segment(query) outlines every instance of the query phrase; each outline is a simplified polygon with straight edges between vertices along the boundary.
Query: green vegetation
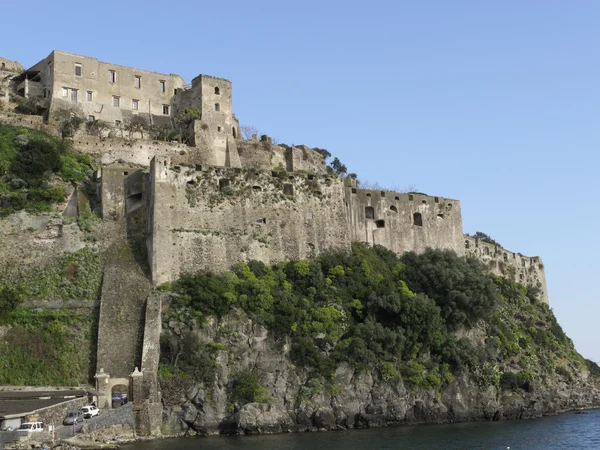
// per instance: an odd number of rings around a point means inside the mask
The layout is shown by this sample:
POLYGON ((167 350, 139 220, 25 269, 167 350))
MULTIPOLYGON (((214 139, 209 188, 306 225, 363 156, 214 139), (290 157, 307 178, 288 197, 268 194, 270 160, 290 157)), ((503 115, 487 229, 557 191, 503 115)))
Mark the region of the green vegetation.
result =
POLYGON ((243 405, 247 403, 257 402, 260 403, 267 403, 272 400, 267 389, 264 388, 260 383, 256 372, 245 370, 234 375, 229 387, 229 392, 230 410, 236 405, 243 405))
MULTIPOLYGON (((501 247, 501 245, 487 234, 479 231, 477 231, 472 237, 487 243, 501 247)), ((468 233, 467 236, 469 236, 468 233)))
POLYGON ((90 362, 93 351, 94 318, 89 314, 80 314, 64 310, 52 310, 34 311, 18 309, 0 318, 0 325, 11 325, 6 330, 0 343, 0 385, 8 384, 18 386, 26 385, 43 386, 61 385, 66 386, 89 382, 90 362))
POLYGON ((295 364, 312 369, 315 374, 330 378, 338 362, 346 360, 360 369, 378 368, 385 378, 396 378, 398 373, 416 386, 435 388, 452 379, 452 373, 478 361, 478 352, 467 340, 454 338, 451 329, 461 323, 472 323, 491 314, 498 300, 492 281, 474 261, 466 261, 449 252, 429 251, 422 255, 407 254, 401 260, 393 253, 381 247, 372 249, 356 242, 351 254, 337 253, 324 254, 312 262, 302 260, 277 264, 273 267, 254 261, 236 266, 233 273, 185 275, 171 287, 179 295, 174 302, 175 310, 190 312, 201 318, 211 315, 222 317, 233 308, 240 308, 271 330, 275 336, 292 338, 291 357, 295 364), (435 284, 443 281, 456 284, 450 299, 439 294, 430 298, 425 293, 436 294, 435 284), (420 267, 432 267, 430 274, 436 277, 427 284, 421 279, 415 281, 414 273, 420 267), (452 268, 463 271, 461 284, 456 282, 452 268), (470 292, 474 285, 482 290, 475 295, 470 292), (417 293, 411 289, 411 282, 422 291, 417 293), (422 356, 426 354, 430 356, 426 361, 422 356))
POLYGON ((88 180, 87 172, 92 168, 91 160, 88 155, 75 154, 70 151, 67 142, 50 136, 42 132, 19 127, 0 124, 0 217, 4 216, 23 209, 33 212, 51 211, 51 204, 64 200, 64 190, 60 182, 75 182, 82 183, 88 180))
POLYGON ((87 248, 65 256, 54 264, 44 269, 38 269, 24 274, 4 273, 0 274, 0 320, 5 320, 21 302, 29 300, 59 299, 66 300, 93 300, 99 297, 101 282, 101 266, 100 255, 87 248))
MULTIPOLYGON (((449 251, 429 250, 420 255, 408 253, 400 257, 382 247, 371 248, 354 242, 351 253, 327 253, 310 262, 304 260, 279 263, 271 266, 255 261, 237 265, 232 272, 218 275, 208 273, 184 275, 169 287, 177 294, 168 315, 202 320, 209 316, 224 317, 234 309, 241 310, 268 328, 277 342, 291 341, 290 356, 294 364, 309 369, 315 379, 329 380, 340 361, 346 361, 360 370, 375 370, 384 381, 402 379, 414 388, 437 389, 454 379, 456 374, 467 371, 480 386, 529 390, 560 377, 568 380, 584 367, 584 362, 560 327, 548 306, 538 301, 534 292, 511 280, 489 275, 477 260, 461 258, 449 251), (479 329, 485 340, 460 338, 462 329, 479 329)), ((589 363, 590 370, 599 369, 589 363)))

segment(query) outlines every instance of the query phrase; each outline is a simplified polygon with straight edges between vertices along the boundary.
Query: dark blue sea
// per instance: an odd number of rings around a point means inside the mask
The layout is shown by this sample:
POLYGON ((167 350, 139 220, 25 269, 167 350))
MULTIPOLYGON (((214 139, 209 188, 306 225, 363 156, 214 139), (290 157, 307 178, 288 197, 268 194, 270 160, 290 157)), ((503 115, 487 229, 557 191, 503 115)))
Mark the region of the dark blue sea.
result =
POLYGON ((177 438, 123 445, 124 450, 200 450, 209 449, 227 450, 240 449, 273 450, 327 449, 332 450, 387 449, 442 449, 447 450, 470 449, 496 449, 500 450, 541 449, 600 449, 600 410, 591 410, 583 414, 567 413, 557 416, 531 420, 524 420, 433 425, 403 426, 341 431, 285 434, 279 435, 239 437, 211 437, 177 438))

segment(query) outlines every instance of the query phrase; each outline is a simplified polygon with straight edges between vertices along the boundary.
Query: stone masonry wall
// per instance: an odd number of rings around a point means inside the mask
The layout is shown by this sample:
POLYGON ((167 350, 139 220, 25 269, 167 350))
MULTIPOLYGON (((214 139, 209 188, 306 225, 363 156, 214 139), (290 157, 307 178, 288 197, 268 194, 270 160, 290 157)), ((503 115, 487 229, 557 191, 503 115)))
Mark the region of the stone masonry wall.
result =
POLYGON ((464 236, 464 246, 466 255, 476 258, 484 263, 492 273, 496 275, 512 277, 516 281, 526 286, 538 287, 540 291, 539 297, 542 302, 549 303, 544 267, 542 260, 539 256, 529 257, 505 249, 499 246, 482 241, 469 236, 464 236))
POLYGON ((440 197, 434 197, 421 194, 410 194, 358 189, 351 187, 345 187, 345 204, 349 225, 352 231, 352 240, 367 242, 372 245, 381 245, 399 254, 409 251, 423 252, 428 247, 454 250, 459 255, 464 255, 461 208, 459 201, 440 197))
POLYGON ((176 279, 181 272, 206 270, 217 271, 227 270, 236 262, 254 259, 269 263, 287 259, 307 258, 330 248, 349 248, 351 242, 343 204, 344 192, 343 181, 334 175, 315 175, 242 169, 210 168, 201 172, 184 166, 175 172, 168 161, 156 157, 151 171, 152 209, 148 244, 154 285, 176 279))

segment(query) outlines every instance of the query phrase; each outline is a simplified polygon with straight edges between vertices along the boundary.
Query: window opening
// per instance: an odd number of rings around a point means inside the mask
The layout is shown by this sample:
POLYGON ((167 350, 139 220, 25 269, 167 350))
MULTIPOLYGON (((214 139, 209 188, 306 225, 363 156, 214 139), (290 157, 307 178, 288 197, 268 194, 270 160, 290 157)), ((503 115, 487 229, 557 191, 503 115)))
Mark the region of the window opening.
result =
POLYGON ((166 90, 166 84, 164 80, 160 80, 159 82, 160 88, 160 92, 164 93, 166 90))
POLYGON ((116 83, 116 72, 111 70, 110 72, 109 70, 109 83, 116 83))
POLYGON ((222 190, 225 188, 230 186, 230 180, 225 178, 219 180, 219 189, 222 190))
POLYGON ((436 216, 440 219, 444 219, 444 214, 442 213, 440 213, 436 216))
POLYGON ((396 213, 398 213, 398 210, 396 206, 392 205, 391 207, 390 205, 390 210, 396 213))
POLYGON ((93 101, 93 92, 91 91, 87 91, 86 94, 86 100, 89 102, 93 101))
POLYGON ((169 105, 163 105, 163 115, 169 115, 169 105))
POLYGON ((376 220, 375 223, 377 228, 385 228, 385 221, 383 220, 376 220))
POLYGON ((220 105, 219 103, 215 103, 214 108, 215 106, 215 111, 218 111, 216 112, 220 111, 220 105))
POLYGON ((71 89, 71 101, 73 102, 77 102, 77 98, 78 90, 76 89, 71 89))
POLYGON ((357 193, 357 189, 356 188, 352 188, 351 190, 352 194, 356 194, 357 193))
POLYGON ((381 197, 385 197, 385 191, 380 191, 381 197))
POLYGON ((261 186, 255 185, 251 187, 253 188, 252 189, 255 191, 260 191, 262 190, 261 186))
POLYGON ((413 214, 413 224, 417 226, 422 226, 422 217, 421 213, 417 213, 419 212, 413 214))
POLYGON ((413 201, 414 198, 412 194, 408 194, 410 195, 407 197, 409 197, 409 201, 413 201))
POLYGON ((367 193, 366 196, 367 197, 371 197, 371 193, 367 193))
POLYGON ((284 184, 283 189, 283 191, 284 195, 293 196, 294 194, 294 186, 291 184, 284 184))
POLYGON ((95 120, 95 116, 91 115, 88 116, 88 121, 93 122, 95 120))
POLYGON ((138 110, 139 106, 139 101, 140 100, 134 99, 132 101, 132 110, 138 110))
POLYGON ((138 89, 142 88, 141 87, 141 76, 134 76, 134 87, 138 89))
POLYGON ((313 214, 310 210, 309 212, 307 212, 305 217, 307 218, 305 219, 311 219, 313 218, 313 214))
POLYGON ((434 199, 435 203, 439 203, 439 198, 438 197, 434 197, 434 199))
POLYGON ((261 218, 259 219, 258 220, 257 218, 256 223, 265 224, 266 224, 266 218, 261 218))
POLYGON ((82 65, 78 63, 76 63, 75 66, 75 76, 82 76, 82 65))
POLYGON ((215 87, 214 90, 214 92, 216 95, 220 95, 220 91, 219 87, 215 87))
POLYGON ((236 128, 234 127, 232 127, 232 133, 234 138, 237 138, 236 128))
POLYGON ((365 208, 365 218, 368 219, 374 219, 375 214, 374 213, 374 208, 370 206, 366 207, 365 208))
POLYGON ((398 201, 400 200, 399 196, 395 196, 395 200, 398 201))
POLYGON ((116 96, 113 96, 113 106, 115 107, 119 107, 120 105, 120 97, 116 96))
POLYGON ((120 127, 121 125, 121 121, 119 120, 115 120, 115 125, 116 127, 120 127))

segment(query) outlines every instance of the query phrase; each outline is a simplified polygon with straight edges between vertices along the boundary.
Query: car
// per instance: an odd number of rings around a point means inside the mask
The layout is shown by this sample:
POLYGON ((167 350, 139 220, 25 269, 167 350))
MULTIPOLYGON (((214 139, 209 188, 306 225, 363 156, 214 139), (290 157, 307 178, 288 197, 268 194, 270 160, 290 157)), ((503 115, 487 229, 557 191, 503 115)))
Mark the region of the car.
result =
POLYGON ((69 412, 63 421, 64 426, 65 425, 71 425, 79 423, 84 421, 84 416, 83 411, 79 410, 75 412, 69 412))
POLYGON ((18 432, 23 433, 40 432, 44 431, 44 426, 43 422, 25 422, 21 424, 17 430, 18 432))
POLYGON ((83 407, 82 406, 81 410, 83 413, 84 418, 88 419, 96 416, 99 415, 99 410, 96 406, 92 405, 87 405, 83 407))

